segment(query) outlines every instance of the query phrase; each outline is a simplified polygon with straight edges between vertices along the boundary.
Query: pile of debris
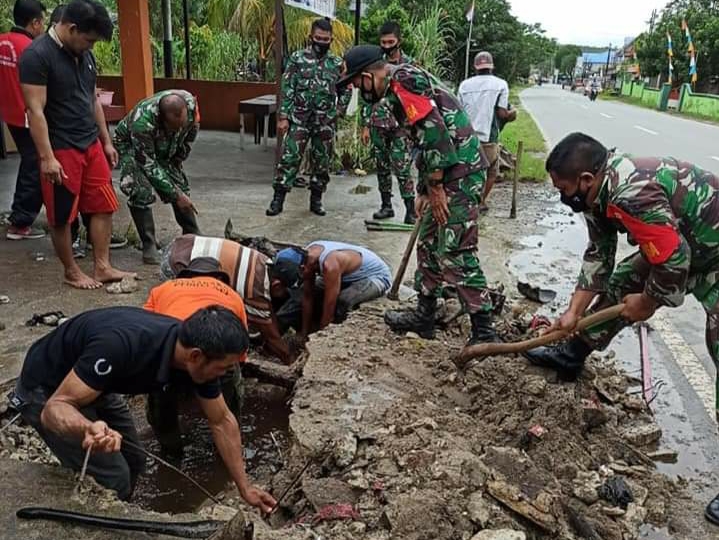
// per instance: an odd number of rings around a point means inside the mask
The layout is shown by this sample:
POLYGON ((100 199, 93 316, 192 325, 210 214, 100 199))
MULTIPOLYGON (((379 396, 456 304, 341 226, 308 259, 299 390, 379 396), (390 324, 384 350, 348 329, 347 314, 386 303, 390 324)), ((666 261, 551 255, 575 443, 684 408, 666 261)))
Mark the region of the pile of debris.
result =
POLYGON ((274 519, 275 532, 261 524, 256 538, 309 538, 308 527, 317 536, 334 539, 477 540, 543 538, 624 540, 635 538, 644 522, 665 527, 671 516, 673 528, 681 528, 681 519, 672 513, 671 501, 679 507, 688 500, 682 486, 655 471, 654 461, 668 452, 655 452, 662 434, 642 400, 628 391, 636 382, 619 371, 609 359, 593 356, 578 383, 560 383, 552 372, 528 365, 522 358, 498 357, 472 364, 464 375, 457 372, 451 360, 464 344, 459 326, 441 333, 435 341, 390 334, 381 320, 382 304, 362 308, 344 323, 312 337, 308 362, 295 390, 290 427, 294 443, 285 468, 273 478, 273 493, 281 493, 292 483, 308 460, 312 463, 288 493, 274 519))

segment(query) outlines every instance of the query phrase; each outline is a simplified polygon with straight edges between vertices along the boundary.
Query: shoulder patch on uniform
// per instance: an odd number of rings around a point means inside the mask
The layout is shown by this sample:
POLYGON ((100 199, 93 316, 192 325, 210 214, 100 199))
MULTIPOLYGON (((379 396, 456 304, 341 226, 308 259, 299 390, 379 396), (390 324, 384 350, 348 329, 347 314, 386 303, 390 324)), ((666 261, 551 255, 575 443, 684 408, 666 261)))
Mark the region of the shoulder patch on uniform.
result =
POLYGON ((408 122, 412 125, 430 114, 434 106, 433 100, 425 96, 415 94, 406 89, 398 82, 393 80, 390 84, 392 90, 398 98, 407 117, 408 122))
POLYGON ((608 218, 620 220, 639 245, 641 250, 651 264, 661 264, 667 261, 681 243, 681 239, 676 229, 670 224, 662 224, 646 223, 626 212, 614 204, 609 204, 606 214, 608 218))

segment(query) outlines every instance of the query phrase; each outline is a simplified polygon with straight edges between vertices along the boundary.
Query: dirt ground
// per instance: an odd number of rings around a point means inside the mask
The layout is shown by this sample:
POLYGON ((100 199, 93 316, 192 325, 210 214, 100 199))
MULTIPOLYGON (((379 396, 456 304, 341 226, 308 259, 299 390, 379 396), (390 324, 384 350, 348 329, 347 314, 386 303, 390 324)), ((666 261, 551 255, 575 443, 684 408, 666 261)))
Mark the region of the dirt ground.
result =
MULTIPOLYGON (((277 495, 285 490, 309 459, 309 468, 289 491, 279 511, 267 523, 243 505, 232 490, 224 494, 223 507, 204 506, 199 515, 228 520, 238 507, 255 523, 255 539, 475 540, 541 538, 624 540, 634 538, 710 539, 717 535, 700 517, 704 502, 693 499, 685 481, 666 478, 655 470, 655 459, 673 459, 661 445, 661 432, 634 392, 638 382, 619 370, 611 357, 593 357, 579 383, 560 383, 552 373, 530 366, 522 358, 498 357, 472 364, 465 373, 459 373, 450 359, 460 350, 469 331, 466 316, 453 323, 433 341, 390 333, 381 319, 384 310, 398 305, 385 299, 361 308, 345 323, 312 336, 302 376, 291 397, 290 444, 279 460, 284 466, 278 473, 262 467, 248 472, 277 495), (615 484, 630 488, 619 503, 607 488, 615 484)), ((508 220, 510 185, 500 183, 492 197, 490 214, 481 218, 480 248, 483 266, 492 285, 504 284, 508 298, 503 318, 520 322, 501 325, 516 340, 525 329, 535 307, 520 300, 508 264, 511 255, 524 248, 521 238, 542 233, 540 223, 555 196, 546 185, 524 184, 520 188, 519 219, 508 220)), ((31 432, 21 426, 0 435, 0 459, 53 463, 31 432)), ((401 256, 407 235, 376 232, 372 240, 395 266, 401 256)), ((357 236, 356 219, 372 207, 354 200, 352 221, 334 223, 331 237, 357 236)), ((322 233, 306 223, 286 239, 302 243, 322 233)), ((28 336, 7 336, 17 357, 28 336)), ((145 515, 135 507, 123 505, 122 517, 145 515)), ((232 527, 212 538, 238 538, 232 527)), ((107 512, 88 503, 87 511, 107 512)), ((33 298, 33 309, 40 309, 41 299, 33 298)), ((223 216, 212 216, 218 230, 223 216)), ((262 230, 253 221, 253 234, 262 230)), ((72 538, 63 531, 56 538, 72 538)))

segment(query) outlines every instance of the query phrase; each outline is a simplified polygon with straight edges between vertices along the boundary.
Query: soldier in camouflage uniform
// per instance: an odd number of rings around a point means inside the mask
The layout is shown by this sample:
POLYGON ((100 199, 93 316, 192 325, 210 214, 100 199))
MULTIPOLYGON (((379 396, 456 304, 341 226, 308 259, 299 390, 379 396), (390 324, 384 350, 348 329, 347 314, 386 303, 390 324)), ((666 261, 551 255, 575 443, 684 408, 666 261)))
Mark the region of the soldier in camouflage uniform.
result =
POLYGON ((406 130, 419 152, 417 163, 419 172, 417 210, 421 220, 417 248, 417 271, 415 277, 415 288, 420 293, 418 309, 405 312, 387 311, 385 321, 395 331, 413 331, 426 338, 434 337, 436 302, 445 283, 456 287, 462 305, 471 318, 472 328, 470 343, 496 340, 491 318, 492 305, 486 281, 477 256, 478 240, 478 205, 488 163, 481 150, 480 142, 473 130, 469 119, 454 96, 434 77, 422 69, 409 65, 394 66, 386 62, 379 46, 364 45, 352 48, 345 56, 346 75, 341 84, 351 83, 360 89, 366 101, 375 102, 384 99, 402 128, 406 130))
POLYGON ((351 97, 351 92, 338 92, 336 85, 342 70, 342 59, 330 53, 329 49, 332 39, 332 27, 327 19, 318 19, 313 22, 310 37, 312 45, 306 49, 294 53, 290 58, 282 79, 282 99, 278 117, 278 133, 285 133, 282 146, 282 152, 273 185, 275 195, 265 215, 274 216, 282 212, 285 198, 295 183, 307 143, 311 145, 310 163, 314 172, 310 187, 310 211, 323 217, 326 213, 322 205, 322 196, 329 182, 329 169, 332 156, 337 117, 344 113, 351 97))
POLYGON ((200 234, 195 217, 196 210, 189 196, 189 182, 182 165, 189 155, 191 147, 199 130, 199 111, 195 97, 183 90, 170 90, 160 92, 138 103, 118 125, 114 135, 114 143, 120 155, 121 182, 119 187, 129 198, 128 205, 142 243, 143 261, 147 264, 160 264, 155 235, 155 227, 151 206, 159 195, 162 202, 172 204, 175 217, 184 234, 200 234))
POLYGON ((564 202, 576 212, 583 212, 587 223, 589 240, 576 290, 568 309, 555 324, 555 328, 572 329, 594 300, 591 312, 624 302, 625 306, 620 319, 591 327, 560 346, 537 348, 526 354, 533 362, 557 369, 565 378, 574 379, 581 372, 586 356, 593 350, 603 350, 622 328, 633 322, 646 320, 661 306, 676 307, 682 304, 687 293, 693 293, 707 312, 706 336, 709 353, 716 363, 719 358, 719 178, 689 163, 670 158, 639 158, 611 153, 597 141, 581 133, 573 133, 558 144, 548 158, 547 169, 564 202), (614 266, 618 233, 626 233, 630 244, 639 246, 639 250, 614 266))
MULTIPOLYGON (((394 217, 392 202, 392 171, 397 177, 400 193, 406 208, 404 223, 414 224, 416 219, 414 206, 415 190, 411 173, 412 155, 407 132, 401 128, 388 105, 384 101, 377 103, 365 103, 362 109, 363 132, 362 140, 365 145, 371 141, 377 170, 378 186, 382 201, 380 210, 373 214, 373 219, 384 219, 394 217)), ((386 22, 380 29, 380 45, 388 63, 396 65, 413 63, 412 59, 404 54, 401 49, 401 30, 396 22, 386 22)))

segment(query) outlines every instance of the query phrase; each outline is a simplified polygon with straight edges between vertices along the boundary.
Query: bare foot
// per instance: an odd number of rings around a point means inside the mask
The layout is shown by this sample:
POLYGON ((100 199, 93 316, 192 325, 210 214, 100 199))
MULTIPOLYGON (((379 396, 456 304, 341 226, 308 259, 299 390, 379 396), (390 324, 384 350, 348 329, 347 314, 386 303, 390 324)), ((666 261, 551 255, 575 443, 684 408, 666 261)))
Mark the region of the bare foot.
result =
POLYGON ((95 269, 94 276, 96 280, 102 283, 109 283, 121 281, 124 278, 137 278, 137 274, 133 272, 127 272, 116 269, 112 267, 101 269, 95 269))
POLYGON ((66 272, 64 282, 70 286, 78 289, 87 290, 93 290, 102 288, 102 283, 90 277, 81 271, 73 272, 66 272))

